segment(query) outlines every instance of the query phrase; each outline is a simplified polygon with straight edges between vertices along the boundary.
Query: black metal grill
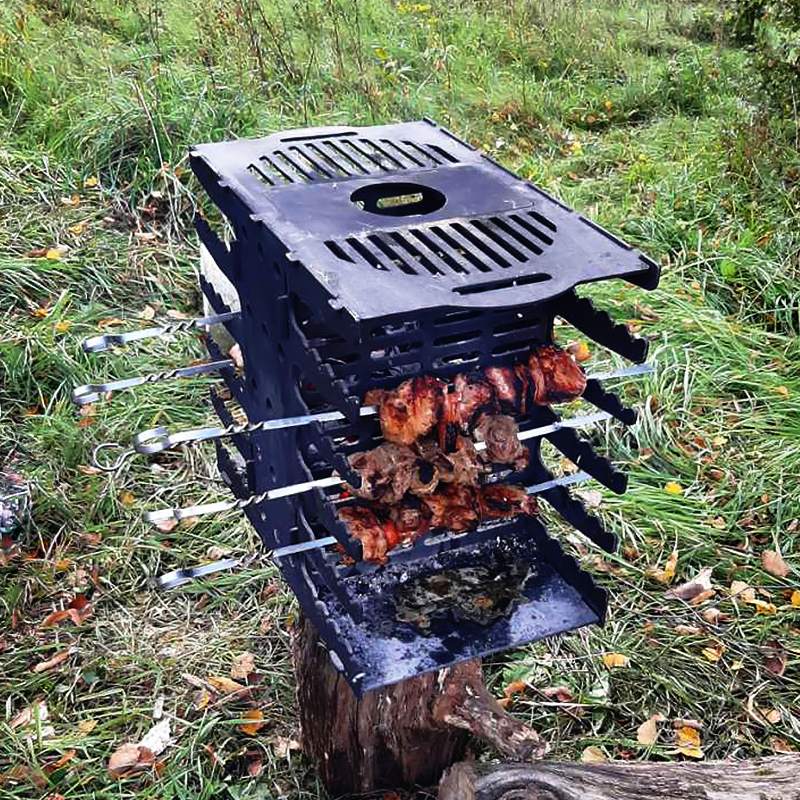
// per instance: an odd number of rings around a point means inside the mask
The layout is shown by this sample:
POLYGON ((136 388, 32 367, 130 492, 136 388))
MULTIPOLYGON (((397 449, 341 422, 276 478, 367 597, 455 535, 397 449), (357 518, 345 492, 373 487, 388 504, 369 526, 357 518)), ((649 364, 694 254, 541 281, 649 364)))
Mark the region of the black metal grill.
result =
MULTIPOLYGON (((344 419, 283 430, 238 434, 232 448, 216 443, 220 469, 237 497, 244 499, 275 488, 329 476, 333 470, 357 485, 346 456, 380 443, 378 419, 361 415, 361 400, 368 389, 394 386, 409 375, 430 374, 446 378, 473 368, 517 363, 536 345, 551 342, 555 315, 561 316, 603 346, 637 363, 644 360, 648 346, 573 290, 581 283, 616 277, 652 289, 660 276, 656 263, 429 121, 360 129, 313 129, 196 147, 190 161, 205 191, 229 221, 236 239, 226 246, 200 217, 197 232, 225 279, 201 279, 203 293, 215 313, 242 312, 224 324, 241 349, 245 371, 222 370, 229 394, 252 422, 339 409, 344 419), (225 283, 232 285, 239 302, 228 304, 225 283)), ((354 563, 343 565, 340 551, 321 549, 281 558, 281 571, 357 693, 467 658, 503 649, 604 619, 605 595, 533 518, 493 523, 468 534, 431 536, 391 553, 389 565, 379 567, 363 562, 361 548, 338 519, 340 488, 316 489, 307 493, 250 505, 244 510, 266 545, 273 548, 334 535, 354 563), (424 614, 424 625, 402 606, 409 585, 424 587, 443 581, 470 583, 489 564, 501 579, 516 580, 517 594, 499 618, 484 621, 465 617, 458 603, 424 614)), ((572 429, 560 429, 545 436, 568 459, 612 491, 625 492, 627 478, 572 429)), ((564 486, 551 486, 540 495, 567 521, 605 549, 612 550, 616 539, 564 486)), ((596 380, 589 381, 583 398, 628 425, 636 415, 596 380)), ((541 461, 538 438, 530 438, 530 465, 503 479, 526 485, 546 483, 554 478, 541 461)), ((554 423, 559 417, 550 407, 533 407, 519 422, 522 431, 554 423)), ((224 425, 234 422, 228 397, 216 392, 211 398, 224 425)), ((214 359, 223 358, 212 335, 208 346, 214 359)))

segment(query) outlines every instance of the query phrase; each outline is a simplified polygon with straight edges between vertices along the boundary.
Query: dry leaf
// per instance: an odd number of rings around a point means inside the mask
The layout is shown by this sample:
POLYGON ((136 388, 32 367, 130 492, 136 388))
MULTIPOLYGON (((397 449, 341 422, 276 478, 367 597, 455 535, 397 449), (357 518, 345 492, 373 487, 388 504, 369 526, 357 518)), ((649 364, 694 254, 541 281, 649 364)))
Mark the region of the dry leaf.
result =
POLYGON ((121 746, 111 755, 108 765, 108 771, 113 778, 122 778, 134 772, 143 770, 153 765, 155 759, 152 753, 134 743, 126 743, 121 746))
POLYGON ((65 333, 69 331, 72 325, 71 321, 65 320, 61 320, 54 324, 54 331, 57 333, 65 333))
POLYGON ((252 736, 256 735, 261 728, 265 725, 263 712, 258 709, 250 709, 244 715, 244 719, 248 720, 246 723, 239 724, 239 730, 248 735, 252 736))
POLYGON ((125 506, 131 506, 135 501, 135 497, 132 492, 127 490, 123 490, 119 495, 119 499, 121 503, 125 506))
POLYGON ((60 652, 50 658, 35 665, 32 671, 37 674, 49 671, 59 666, 67 660, 76 650, 75 648, 71 648, 60 652))
POLYGON ((280 758, 289 759, 292 751, 299 751, 301 747, 300 743, 294 739, 281 736, 275 736, 269 740, 269 744, 271 745, 276 756, 280 758))
POLYGON ((237 343, 232 346, 228 352, 228 355, 233 362, 235 367, 240 370, 244 369, 244 362, 240 345, 237 343))
POLYGON ((706 622, 713 625, 717 625, 723 620, 724 616, 718 608, 712 606, 702 611, 701 614, 706 622))
POLYGON ((761 555, 762 565, 765 571, 774 576, 783 578, 787 576, 790 571, 789 567, 778 552, 771 550, 764 550, 761 555))
POLYGON ((86 228, 87 223, 84 220, 73 225, 68 227, 68 231, 75 236, 79 236, 83 233, 86 228))
POLYGON ((49 260, 61 260, 66 255, 67 255, 70 249, 67 245, 59 244, 45 250, 45 258, 49 260))
POLYGON ((792 753, 796 752, 795 748, 790 743, 783 739, 778 737, 771 737, 769 741, 773 751, 780 753, 792 753))
POLYGON ((729 592, 732 599, 736 600, 740 600, 746 603, 755 601, 755 590, 746 583, 742 581, 734 580, 731 584, 729 592))
POLYGON ((209 676, 206 680, 216 691, 222 694, 229 694, 247 691, 247 687, 227 677, 221 676, 209 676))
POLYGON ((155 308, 147 303, 138 315, 140 319, 149 320, 155 319, 156 312, 155 308))
POLYGON ((155 527, 162 532, 168 533, 174 530, 179 524, 179 520, 173 518, 159 521, 155 523, 155 527))
POLYGON ((684 725, 676 730, 676 745, 679 752, 691 758, 702 759, 704 756, 701 746, 701 739, 699 731, 696 728, 684 725))
POLYGON ((85 188, 92 188, 98 186, 98 178, 94 176, 90 176, 84 180, 83 184, 85 188))
POLYGON ((155 765, 155 757, 165 750, 172 742, 169 719, 167 718, 154 725, 138 744, 130 743, 123 744, 111 755, 108 766, 108 770, 112 777, 119 778, 155 765))
POLYGON ((95 729, 99 722, 95 719, 87 719, 79 722, 77 727, 79 732, 85 735, 89 734, 95 729))
POLYGON ((800 590, 793 590, 790 601, 792 606, 796 607, 800 607, 800 590))
POLYGON ((49 719, 49 713, 45 700, 38 700, 16 714, 9 723, 9 728, 14 729, 21 727, 28 727, 33 724, 45 722, 49 719))
POLYGON ((608 761, 608 759, 604 752, 598 746, 587 746, 582 752, 580 760, 584 763, 603 763, 608 761))
POLYGON ((676 570, 678 559, 678 551, 674 550, 667 559, 663 569, 655 568, 649 568, 646 573, 662 584, 669 584, 673 580, 676 570))
POLYGON ((577 362, 583 363, 591 358, 591 352, 586 341, 582 340, 574 342, 567 346, 567 351, 571 353, 577 362))
POLYGON ((255 778, 259 777, 263 771, 263 760, 257 755, 249 760, 247 764, 247 772, 250 777, 255 778))
POLYGON ((652 746, 656 741, 658 737, 658 727, 657 723, 664 720, 663 714, 654 714, 647 720, 640 725, 637 730, 637 739, 638 743, 647 746, 652 746))
POLYGON ((623 654, 614 652, 603 654, 602 659, 605 666, 609 669, 620 668, 628 666, 630 662, 629 657, 623 654))
POLYGON ((693 600, 702 594, 711 590, 711 579, 713 568, 708 566, 702 570, 692 578, 686 582, 668 590, 665 594, 665 597, 679 599, 687 601, 693 600))
POLYGON ((772 603, 756 598, 750 603, 755 609, 757 614, 773 614, 777 612, 777 607, 772 603))
POLYGON ((541 692, 547 699, 554 699, 561 703, 570 703, 574 701, 574 696, 568 687, 562 686, 558 686, 554 687, 547 687, 541 690, 541 692))
POLYGON ((683 489, 679 482, 671 481, 666 483, 664 487, 664 491, 669 494, 677 496, 683 494, 683 489))
POLYGON ((674 629, 675 633, 679 635, 683 635, 687 636, 698 635, 702 633, 702 629, 700 627, 696 626, 681 624, 677 624, 674 629))
POLYGON ((78 194, 74 194, 70 196, 62 196, 60 199, 62 205, 73 207, 77 206, 80 202, 80 198, 78 194))
POLYGON ((726 648, 721 644, 715 645, 717 646, 703 648, 702 653, 707 660, 713 663, 718 662, 722 657, 726 648))
POLYGON ((241 680, 246 680, 249 675, 255 671, 255 658, 253 654, 249 652, 244 652, 235 658, 230 673, 231 678, 241 680))
POLYGON ((42 770, 48 775, 57 770, 60 769, 72 760, 78 751, 71 749, 64 752, 59 758, 52 762, 47 763, 42 770))
POLYGON ((782 677, 786 669, 788 659, 786 651, 778 641, 772 640, 766 644, 766 650, 763 661, 764 666, 767 671, 778 677, 782 677))

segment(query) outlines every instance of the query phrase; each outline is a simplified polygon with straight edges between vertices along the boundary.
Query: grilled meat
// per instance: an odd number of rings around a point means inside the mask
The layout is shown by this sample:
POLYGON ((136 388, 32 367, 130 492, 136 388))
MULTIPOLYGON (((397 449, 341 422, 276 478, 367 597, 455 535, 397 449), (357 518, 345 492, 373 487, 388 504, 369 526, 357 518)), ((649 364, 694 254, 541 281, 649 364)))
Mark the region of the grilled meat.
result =
POLYGON ((473 487, 478 485, 481 475, 486 472, 486 468, 481 460, 473 442, 469 437, 457 436, 454 451, 445 454, 440 452, 438 463, 439 478, 441 482, 473 487))
POLYGON ((427 506, 431 513, 430 526, 434 528, 446 528, 456 533, 460 533, 477 528, 479 521, 475 488, 453 484, 445 484, 435 493, 422 499, 423 503, 427 506))
POLYGON ((381 426, 384 437, 387 441, 403 445, 409 445, 432 430, 439 420, 445 382, 430 376, 419 376, 402 382, 395 390, 375 390, 368 392, 364 399, 365 404, 378 405, 381 426))
POLYGON ((417 457, 410 448, 390 442, 386 442, 369 451, 354 453, 348 459, 351 467, 361 476, 362 482, 360 488, 348 487, 353 494, 360 498, 382 502, 388 504, 399 502, 411 487, 415 474, 417 457))
POLYGON ((467 375, 460 373, 454 377, 452 390, 444 394, 438 428, 439 445, 445 452, 449 452, 455 448, 456 439, 459 434, 468 432, 478 413, 495 404, 494 390, 488 381, 481 375, 467 375))
POLYGON ((534 516, 538 510, 535 498, 527 494, 524 488, 515 485, 501 484, 488 484, 478 488, 477 497, 481 520, 501 519, 523 514, 534 516))
POLYGON ((512 465, 515 470, 523 469, 529 462, 529 450, 518 439, 519 428, 513 417, 505 415, 492 415, 484 414, 475 430, 476 437, 486 443, 486 449, 483 455, 487 462, 512 465))
POLYGON ((533 402, 538 405, 544 405, 571 400, 580 396, 586 388, 586 378, 583 370, 576 362, 570 353, 550 344, 536 348, 530 353, 528 366, 533 386, 533 402))
POLYGON ((424 502, 417 500, 407 500, 388 509, 389 520, 393 525, 399 542, 414 541, 428 531, 430 527, 431 512, 424 502))
POLYGON ((384 562, 386 558, 386 553, 389 548, 384 527, 372 510, 362 505, 353 505, 340 508, 338 512, 340 518, 347 528, 351 538, 358 540, 362 546, 363 558, 368 561, 384 562))
POLYGON ((501 409, 514 411, 518 410, 520 399, 520 381, 512 367, 488 367, 484 372, 486 379, 494 391, 495 396, 500 405, 501 409))

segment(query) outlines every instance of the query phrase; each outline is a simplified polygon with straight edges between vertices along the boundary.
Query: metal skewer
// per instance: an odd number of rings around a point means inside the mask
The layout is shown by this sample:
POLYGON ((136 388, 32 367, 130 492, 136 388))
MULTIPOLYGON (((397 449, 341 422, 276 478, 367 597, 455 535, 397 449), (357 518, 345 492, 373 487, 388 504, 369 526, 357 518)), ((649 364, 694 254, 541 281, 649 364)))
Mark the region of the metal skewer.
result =
POLYGON ((218 371, 225 368, 235 366, 231 359, 218 360, 146 375, 110 381, 103 383, 81 385, 74 388, 72 396, 73 402, 79 405, 83 405, 96 402, 106 393, 125 389, 150 383, 158 382, 175 378, 187 378, 218 371))
POLYGON ((178 321, 161 326, 154 326, 149 328, 121 333, 104 334, 87 338, 82 344, 83 350, 92 353, 105 351, 113 346, 123 346, 133 342, 162 336, 229 321, 239 316, 240 312, 236 311, 178 321))
MULTIPOLYGON (((316 488, 328 488, 341 485, 345 483, 341 477, 335 474, 328 477, 277 488, 242 499, 221 501, 184 507, 167 508, 145 513, 144 519, 153 524, 171 521, 175 521, 233 510, 243 510, 252 505, 310 491, 316 488)), ((593 414, 571 418, 520 433, 517 438, 524 440, 543 436, 561 429, 580 427, 602 421, 611 417, 606 411, 593 414)), ((486 442, 477 442, 474 447, 479 451, 486 448, 486 442)))
MULTIPOLYGON (((252 423, 197 428, 171 434, 166 427, 160 426, 140 432, 133 439, 133 447, 136 452, 150 455, 174 448, 182 444, 192 444, 236 435, 297 427, 317 422, 322 423, 346 419, 338 410, 301 416, 268 420, 252 423)), ((646 374, 654 371, 652 365, 642 364, 613 371, 586 376, 588 379, 603 380, 646 374)), ((362 406, 359 413, 363 417, 374 416, 379 410, 374 406, 362 406)))
MULTIPOLYGON (((253 556, 247 556, 240 558, 230 558, 194 567, 178 569, 161 575, 156 581, 159 588, 166 589, 176 588, 194 579, 202 577, 228 569, 236 568, 253 556)), ((270 558, 278 560, 287 556, 335 545, 339 541, 333 536, 324 537, 286 546, 270 551, 266 554, 270 558)), ((532 495, 541 493, 555 487, 572 485, 586 481, 591 477, 583 471, 577 473, 526 487, 527 494, 532 495)))

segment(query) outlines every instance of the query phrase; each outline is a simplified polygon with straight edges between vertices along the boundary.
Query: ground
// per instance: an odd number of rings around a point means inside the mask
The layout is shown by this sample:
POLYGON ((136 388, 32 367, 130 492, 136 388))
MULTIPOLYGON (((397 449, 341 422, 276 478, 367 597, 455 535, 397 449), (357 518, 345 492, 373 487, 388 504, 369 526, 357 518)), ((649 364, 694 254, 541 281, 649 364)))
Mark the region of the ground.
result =
MULTIPOLYGON (((182 365, 202 354, 192 335, 90 358, 79 348, 82 337, 197 310, 197 244, 190 225, 196 190, 185 161, 190 144, 305 125, 434 118, 652 255, 664 267, 661 287, 649 293, 620 284, 593 290, 598 302, 651 341, 655 375, 624 385, 624 396, 643 410, 632 432, 612 423, 590 435, 630 473, 630 491, 619 498, 588 484, 584 496, 621 538, 619 555, 601 555, 553 520, 551 529, 610 592, 610 617, 605 625, 492 658, 486 668, 493 691, 548 740, 553 758, 735 759, 799 748, 798 698, 800 397, 797 119, 761 112, 746 51, 732 47, 716 5, 602 0, 419 3, 333 0, 257 4, 255 0, 6 0, 0 11, 0 461, 29 480, 35 501, 31 527, 15 542, 5 539, 0 570, 0 695, 5 699, 0 744, 0 794, 4 797, 320 797, 323 791, 291 742, 297 735, 288 642, 297 607, 267 560, 166 595, 151 589, 150 579, 168 568, 255 550, 255 535, 233 514, 162 532, 140 521, 145 509, 225 496, 205 446, 151 464, 136 458, 111 477, 89 467, 90 448, 162 422, 179 429, 211 420, 205 378, 125 392, 77 416, 68 398, 73 384, 182 365), (106 771, 111 754, 127 742, 138 742, 154 723, 154 707, 172 720, 173 743, 142 774, 119 781, 106 771), (254 654, 254 687, 245 698, 228 695, 223 679, 247 652, 254 654), (665 592, 709 567, 711 587, 692 605, 665 592), (17 717, 41 699, 49 720, 17 717)), ((578 337, 565 326, 558 335, 566 343, 578 337)))

